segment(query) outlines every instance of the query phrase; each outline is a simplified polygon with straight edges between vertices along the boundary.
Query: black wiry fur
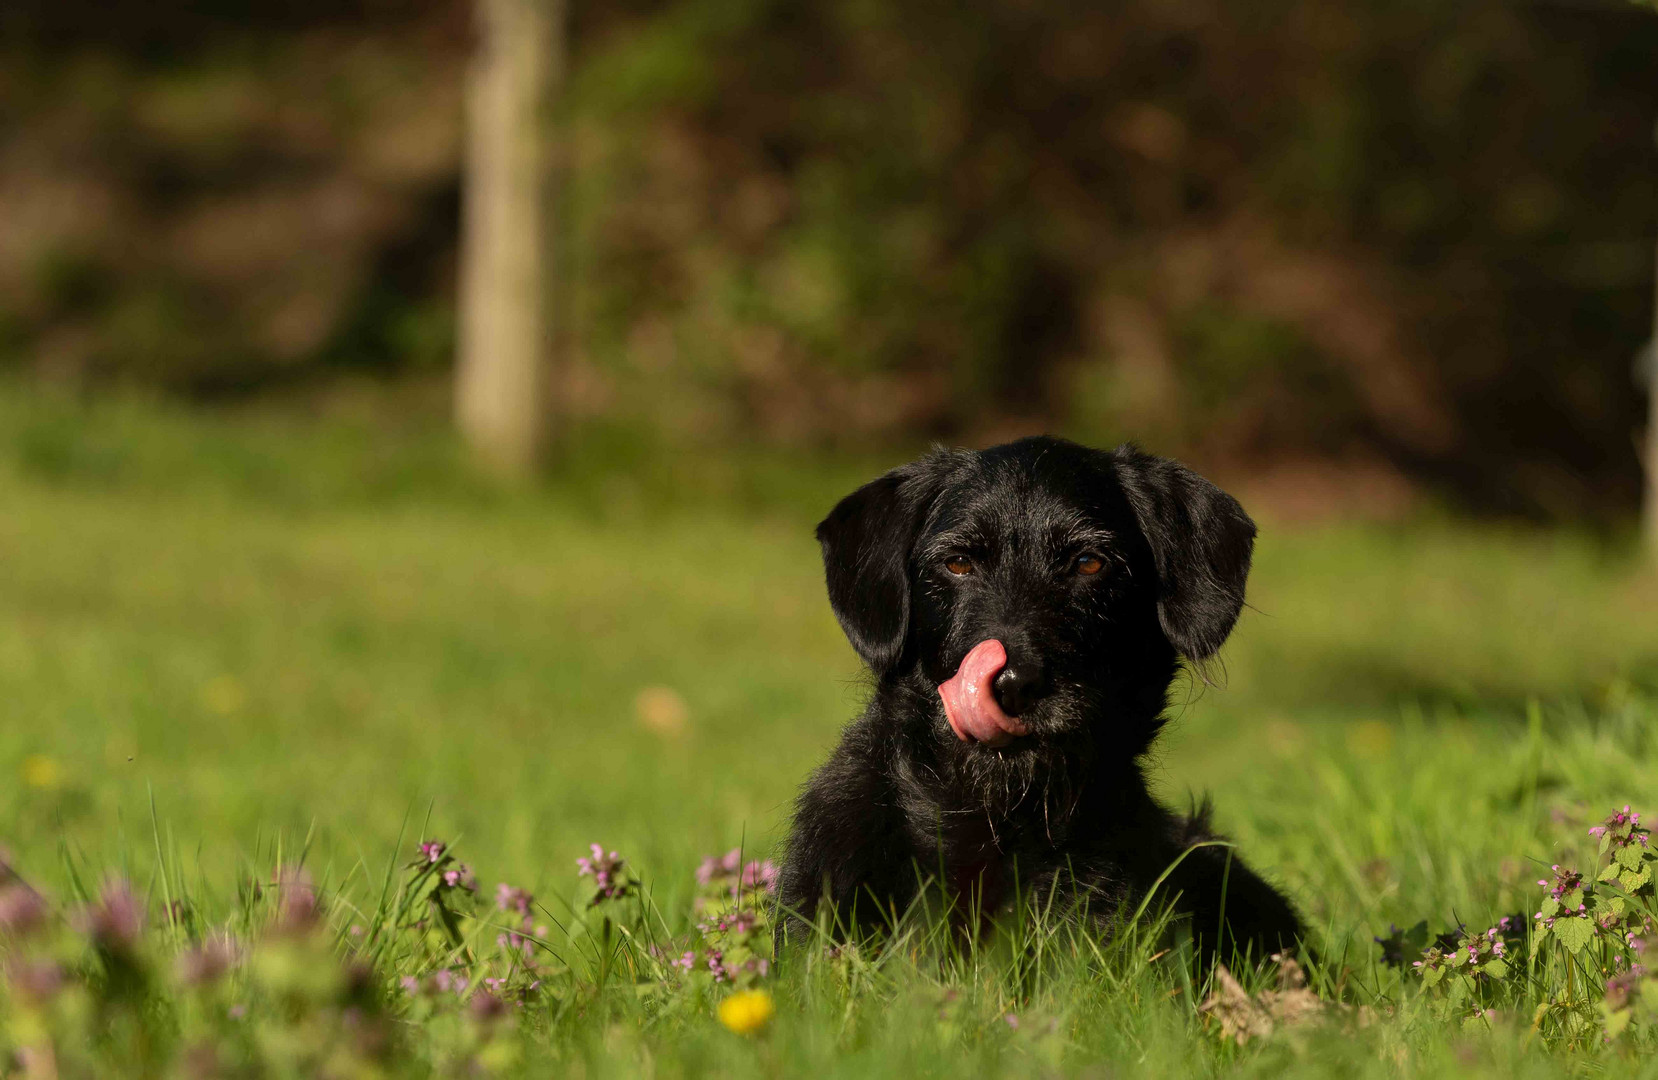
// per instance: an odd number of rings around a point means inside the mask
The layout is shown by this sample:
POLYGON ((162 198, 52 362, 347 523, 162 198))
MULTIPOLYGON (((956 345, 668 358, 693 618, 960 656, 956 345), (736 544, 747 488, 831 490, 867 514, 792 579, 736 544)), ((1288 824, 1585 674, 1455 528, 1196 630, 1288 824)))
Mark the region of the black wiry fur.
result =
MULTIPOLYGON (((877 479, 842 500, 818 528, 832 609, 876 681, 872 701, 802 791, 782 873, 779 898, 785 911, 811 921, 827 899, 843 927, 857 931, 901 912, 915 899, 923 876, 936 877, 992 914, 1019 886, 1037 897, 1087 900, 1087 910, 1107 915, 1139 902, 1162 873, 1190 846, 1212 838, 1206 806, 1185 817, 1160 806, 1148 791, 1141 762, 1163 723, 1167 694, 1183 657, 1199 664, 1221 647, 1241 609, 1256 527, 1235 500, 1182 466, 1127 447, 1108 453, 1043 436, 978 452, 940 451, 877 479), (991 637, 1003 641, 1011 665, 1033 665, 1043 672, 1046 694, 1020 716, 1032 733, 999 748, 961 742, 948 725, 937 690, 974 645, 991 637), (1073 572, 1082 551, 1101 556, 1107 569, 1089 577, 1073 572), (958 555, 972 558, 972 575, 950 575, 942 564, 958 555)), ((1294 945, 1301 929, 1288 901, 1223 847, 1192 849, 1165 884, 1207 952, 1245 946, 1257 957, 1294 945)))

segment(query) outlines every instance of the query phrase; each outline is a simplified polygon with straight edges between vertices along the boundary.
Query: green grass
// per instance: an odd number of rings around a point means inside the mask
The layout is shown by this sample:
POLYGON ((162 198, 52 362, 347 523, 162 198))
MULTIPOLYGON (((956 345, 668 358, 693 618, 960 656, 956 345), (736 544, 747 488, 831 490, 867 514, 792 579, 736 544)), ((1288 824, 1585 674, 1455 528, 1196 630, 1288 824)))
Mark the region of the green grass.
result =
MULTIPOLYGON (((576 444, 562 473, 532 489, 499 488, 470 475, 445 437, 421 426, 272 414, 193 416, 135 402, 82 406, 7 390, 0 401, 0 840, 31 882, 69 896, 69 867, 156 882, 156 851, 169 852, 170 885, 228 910, 238 872, 304 842, 309 865, 364 904, 406 828, 450 838, 487 885, 512 880, 546 897, 575 895, 573 860, 593 840, 622 851, 647 878, 668 923, 684 923, 696 859, 734 846, 771 851, 785 829, 789 798, 863 697, 857 666, 823 600, 812 524, 835 497, 884 463, 661 453, 598 432, 576 444), (641 723, 635 699, 647 688, 667 687, 686 704, 683 730, 666 734, 641 723)), ((1250 599, 1218 685, 1189 691, 1157 760, 1156 780, 1171 801, 1207 790, 1247 857, 1294 893, 1328 953, 1351 967, 1343 993, 1398 1011, 1366 1029, 1225 1047, 1195 1019, 1195 989, 1137 956, 1102 964, 1080 952, 1039 979, 1018 975, 1005 950, 953 969, 894 954, 868 973, 785 971, 774 1030, 747 1042, 719 1028, 705 1000, 661 1010, 611 997, 535 1028, 525 1059, 600 1074, 944 1075, 1087 1071, 1136 1074, 1443 1071, 1626 1073, 1619 1049, 1570 1049, 1523 1036, 1530 1014, 1475 1037, 1434 1019, 1376 963, 1370 937, 1392 922, 1477 923, 1536 904, 1536 874, 1614 804, 1658 805, 1658 581, 1632 575, 1619 544, 1579 534, 1527 532, 1434 519, 1403 526, 1263 527, 1250 599), (996 1018, 1009 1009, 1056 1021, 1009 1031, 996 1018)))

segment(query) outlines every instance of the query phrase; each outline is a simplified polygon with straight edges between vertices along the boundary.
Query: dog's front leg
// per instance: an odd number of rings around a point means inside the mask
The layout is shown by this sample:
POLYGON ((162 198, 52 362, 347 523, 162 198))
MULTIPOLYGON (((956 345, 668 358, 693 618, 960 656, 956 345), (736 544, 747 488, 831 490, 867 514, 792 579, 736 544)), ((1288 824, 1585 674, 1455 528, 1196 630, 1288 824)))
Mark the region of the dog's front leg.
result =
POLYGON ((1297 949, 1304 930, 1290 902, 1274 887, 1248 867, 1230 846, 1191 849, 1170 876, 1170 883, 1181 897, 1179 906, 1190 916, 1192 929, 1204 954, 1230 963, 1244 955, 1257 964, 1276 952, 1297 949))
POLYGON ((777 934, 779 945, 786 934, 821 923, 839 940, 882 925, 906 908, 916 889, 913 853, 908 849, 888 777, 862 749, 855 729, 822 767, 811 777, 797 802, 795 819, 780 874, 777 934))

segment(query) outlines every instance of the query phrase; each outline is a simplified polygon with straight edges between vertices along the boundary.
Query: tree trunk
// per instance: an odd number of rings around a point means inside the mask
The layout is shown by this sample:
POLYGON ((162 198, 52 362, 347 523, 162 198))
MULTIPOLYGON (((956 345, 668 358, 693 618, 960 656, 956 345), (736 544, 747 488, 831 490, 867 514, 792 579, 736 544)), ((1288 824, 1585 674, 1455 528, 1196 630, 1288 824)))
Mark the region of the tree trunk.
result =
POLYGON ((459 347, 455 404, 458 425, 466 440, 484 460, 502 471, 522 474, 536 467, 550 430, 553 262, 554 104, 563 73, 563 0, 476 0, 479 38, 468 76, 459 295, 459 347))

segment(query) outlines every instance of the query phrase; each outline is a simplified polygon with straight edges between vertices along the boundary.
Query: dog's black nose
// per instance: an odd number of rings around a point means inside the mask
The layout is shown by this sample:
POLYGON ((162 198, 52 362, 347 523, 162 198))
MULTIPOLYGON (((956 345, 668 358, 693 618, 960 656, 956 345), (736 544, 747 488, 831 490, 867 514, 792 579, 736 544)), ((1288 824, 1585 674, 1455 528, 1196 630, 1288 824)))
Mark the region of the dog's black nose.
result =
POLYGON ((1047 679, 1041 665, 1028 662, 1008 663, 993 680, 993 690, 999 705, 1008 716, 1017 718, 1048 693, 1047 679))

